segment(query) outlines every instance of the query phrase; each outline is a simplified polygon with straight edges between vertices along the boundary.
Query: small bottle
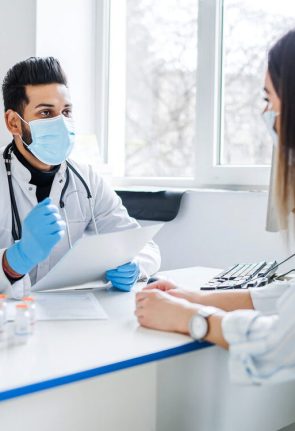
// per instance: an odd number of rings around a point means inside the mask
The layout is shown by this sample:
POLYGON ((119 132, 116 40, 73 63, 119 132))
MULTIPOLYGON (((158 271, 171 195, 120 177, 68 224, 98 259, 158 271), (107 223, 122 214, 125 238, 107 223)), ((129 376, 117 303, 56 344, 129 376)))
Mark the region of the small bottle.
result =
POLYGON ((23 298, 23 302, 28 306, 28 309, 30 314, 31 332, 33 332, 36 321, 36 304, 34 298, 31 296, 27 296, 23 298))
POLYGON ((27 341, 31 331, 31 327, 30 316, 29 310, 27 304, 23 303, 21 303, 16 305, 15 327, 15 337, 16 341, 20 343, 24 343, 27 341))
POLYGON ((0 305, 3 311, 4 324, 6 324, 8 321, 8 310, 7 295, 5 294, 0 294, 0 305))

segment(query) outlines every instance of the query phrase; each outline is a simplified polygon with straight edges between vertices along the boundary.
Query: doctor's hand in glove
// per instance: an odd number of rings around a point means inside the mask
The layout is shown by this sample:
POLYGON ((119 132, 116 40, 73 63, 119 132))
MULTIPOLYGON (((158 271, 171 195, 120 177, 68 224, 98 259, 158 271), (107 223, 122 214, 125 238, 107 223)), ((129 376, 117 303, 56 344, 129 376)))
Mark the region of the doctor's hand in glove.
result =
POLYGON ((126 264, 121 266, 120 266, 115 269, 109 270, 107 271, 105 276, 107 281, 110 281, 114 287, 120 290, 124 291, 129 292, 138 280, 140 274, 139 265, 135 262, 130 262, 126 264))
POLYGON ((22 227, 22 235, 21 240, 16 243, 6 250, 6 258, 9 265, 13 270, 19 274, 26 274, 32 270, 37 264, 48 257, 54 247, 61 239, 64 235, 65 227, 65 222, 62 220, 57 207, 52 204, 51 198, 46 198, 31 210, 23 222, 22 227))

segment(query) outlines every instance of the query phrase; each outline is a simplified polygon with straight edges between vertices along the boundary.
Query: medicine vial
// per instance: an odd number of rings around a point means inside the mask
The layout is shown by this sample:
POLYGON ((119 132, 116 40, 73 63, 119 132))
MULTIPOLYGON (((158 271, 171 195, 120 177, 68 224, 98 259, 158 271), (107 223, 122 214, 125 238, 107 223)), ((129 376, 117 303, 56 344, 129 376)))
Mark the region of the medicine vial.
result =
POLYGON ((7 295, 5 294, 0 294, 0 306, 3 311, 3 315, 4 323, 5 325, 8 321, 8 310, 7 295))
POLYGON ((34 298, 31 296, 27 296, 23 298, 23 302, 28 306, 28 309, 30 314, 31 332, 33 332, 36 321, 36 304, 34 298))
POLYGON ((15 327, 15 337, 17 342, 24 343, 26 342, 31 332, 31 322, 29 310, 27 304, 23 303, 21 303, 16 305, 15 327))

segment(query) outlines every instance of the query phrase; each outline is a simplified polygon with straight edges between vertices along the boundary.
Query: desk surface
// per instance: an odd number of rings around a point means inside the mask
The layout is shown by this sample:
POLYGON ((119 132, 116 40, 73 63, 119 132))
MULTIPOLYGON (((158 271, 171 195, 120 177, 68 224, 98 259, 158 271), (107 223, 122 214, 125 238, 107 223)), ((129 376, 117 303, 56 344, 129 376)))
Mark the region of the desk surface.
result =
MULTIPOLYGON (((37 322, 35 333, 29 340, 27 344, 7 347, 0 345, 0 401, 76 381, 161 359, 206 347, 207 343, 193 342, 190 337, 176 334, 150 330, 139 327, 134 314, 134 292, 126 293, 110 290, 96 292, 97 297, 109 316, 109 320, 103 321, 79 321, 37 322)), ((177 283, 190 288, 196 288, 221 270, 216 269, 195 267, 165 272, 164 275, 174 279, 177 283)))

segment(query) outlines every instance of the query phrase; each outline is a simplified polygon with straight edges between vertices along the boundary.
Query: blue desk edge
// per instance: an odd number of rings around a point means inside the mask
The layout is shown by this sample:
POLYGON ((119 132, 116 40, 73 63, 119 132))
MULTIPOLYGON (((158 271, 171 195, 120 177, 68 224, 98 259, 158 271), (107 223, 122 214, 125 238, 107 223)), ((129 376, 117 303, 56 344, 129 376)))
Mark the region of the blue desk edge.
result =
POLYGON ((106 374, 144 364, 155 361, 163 360, 167 358, 205 348, 211 346, 211 344, 206 342, 191 342, 177 347, 154 353, 106 365, 59 377, 24 386, 0 392, 0 401, 3 401, 41 391, 79 381, 106 374))

